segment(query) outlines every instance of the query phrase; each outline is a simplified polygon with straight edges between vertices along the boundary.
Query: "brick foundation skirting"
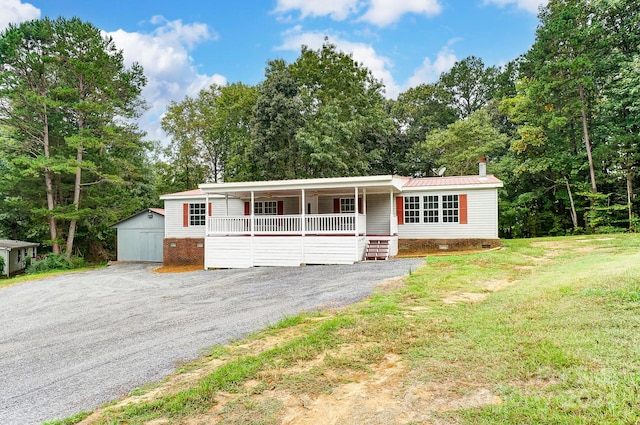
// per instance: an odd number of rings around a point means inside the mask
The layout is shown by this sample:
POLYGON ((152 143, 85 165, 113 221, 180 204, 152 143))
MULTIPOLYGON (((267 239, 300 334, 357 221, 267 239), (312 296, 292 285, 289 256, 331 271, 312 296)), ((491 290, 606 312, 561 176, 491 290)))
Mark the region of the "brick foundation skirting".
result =
POLYGON ((463 251, 489 249, 499 247, 501 243, 500 239, 398 239, 398 255, 424 254, 451 251, 463 251))
POLYGON ((200 265, 204 268, 204 238, 165 238, 163 241, 163 265, 168 266, 193 265, 200 265))

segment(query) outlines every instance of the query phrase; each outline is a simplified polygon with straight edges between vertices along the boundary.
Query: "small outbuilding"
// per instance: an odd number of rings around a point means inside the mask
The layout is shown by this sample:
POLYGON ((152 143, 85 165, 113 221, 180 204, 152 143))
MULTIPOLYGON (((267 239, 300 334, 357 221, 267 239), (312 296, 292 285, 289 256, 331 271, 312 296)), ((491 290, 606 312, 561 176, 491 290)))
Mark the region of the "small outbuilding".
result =
POLYGON ((4 266, 3 270, 0 270, 0 275, 8 276, 12 276, 23 272, 31 260, 36 259, 38 243, 29 242, 14 240, 10 240, 0 239, 0 255, 4 260, 4 266))
POLYGON ((117 229, 117 261, 124 261, 163 262, 163 244, 165 220, 165 213, 164 209, 156 208, 148 208, 122 220, 110 226, 117 229))

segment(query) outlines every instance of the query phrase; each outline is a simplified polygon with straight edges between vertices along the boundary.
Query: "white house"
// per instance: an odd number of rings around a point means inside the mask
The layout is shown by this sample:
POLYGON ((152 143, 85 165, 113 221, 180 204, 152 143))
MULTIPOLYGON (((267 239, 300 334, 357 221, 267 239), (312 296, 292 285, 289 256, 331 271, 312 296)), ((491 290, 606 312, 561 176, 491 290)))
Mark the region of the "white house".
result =
POLYGON ((19 273, 23 271, 31 260, 36 259, 38 243, 29 242, 14 240, 0 240, 0 255, 4 260, 4 269, 0 271, 0 275, 11 276, 19 273))
POLYGON ((188 259, 204 263, 204 268, 239 268, 257 266, 298 266, 302 264, 346 264, 369 259, 385 259, 404 251, 428 251, 448 249, 478 249, 498 246, 498 188, 503 186, 500 180, 484 172, 486 164, 480 163, 480 175, 471 176, 412 178, 391 175, 271 181, 216 183, 201 184, 199 190, 164 195, 166 219, 164 253, 165 263, 183 263, 188 259))

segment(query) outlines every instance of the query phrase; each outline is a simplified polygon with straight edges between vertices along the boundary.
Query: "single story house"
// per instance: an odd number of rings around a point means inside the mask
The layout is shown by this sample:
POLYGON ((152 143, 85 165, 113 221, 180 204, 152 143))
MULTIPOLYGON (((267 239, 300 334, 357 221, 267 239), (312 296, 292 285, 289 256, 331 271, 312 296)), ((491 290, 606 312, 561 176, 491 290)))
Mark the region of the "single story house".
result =
POLYGON ((119 221, 111 226, 117 230, 117 261, 128 261, 163 262, 163 244, 165 224, 165 213, 164 209, 156 208, 148 208, 119 221))
POLYGON ((37 255, 37 248, 40 244, 36 243, 14 240, 0 239, 0 255, 4 260, 4 266, 3 270, 0 270, 0 275, 11 276, 23 272, 31 260, 35 259, 37 255))
POLYGON ((166 218, 164 248, 165 264, 201 263, 206 268, 242 268, 256 266, 297 266, 305 264, 347 264, 369 259, 383 260, 400 252, 423 252, 443 250, 479 249, 499 246, 498 229, 498 188, 503 185, 499 179, 486 173, 486 164, 481 161, 479 175, 470 176, 412 178, 393 175, 201 184, 197 190, 164 195, 166 218))

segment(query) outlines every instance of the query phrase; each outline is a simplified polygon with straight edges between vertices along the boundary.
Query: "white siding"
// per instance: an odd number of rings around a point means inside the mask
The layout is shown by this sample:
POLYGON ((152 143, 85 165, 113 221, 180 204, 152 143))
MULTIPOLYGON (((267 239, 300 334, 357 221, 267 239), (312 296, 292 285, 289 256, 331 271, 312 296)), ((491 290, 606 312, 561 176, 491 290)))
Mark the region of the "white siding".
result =
POLYGON ((313 237, 291 236, 259 236, 255 237, 243 236, 236 237, 205 237, 205 268, 245 268, 255 266, 299 266, 303 264, 350 264, 363 259, 366 244, 365 237, 341 236, 313 237))
MULTIPOLYGON (((196 203, 204 203, 207 201, 203 198, 188 198, 177 200, 165 200, 165 238, 204 238, 206 226, 183 226, 183 204, 196 203)), ((244 214, 244 203, 240 200, 233 198, 228 199, 229 216, 240 216, 244 214)), ((225 198, 210 198, 208 202, 212 204, 212 212, 213 216, 225 216, 225 198)), ((209 208, 207 205, 206 210, 208 215, 209 208)))
POLYGON ((453 239, 458 238, 465 239, 498 238, 497 197, 497 189, 492 188, 454 192, 437 191, 404 193, 403 196, 446 195, 467 193, 467 208, 468 224, 450 223, 436 223, 411 223, 400 225, 398 231, 400 239, 453 239))
POLYGON ((204 238, 206 226, 183 226, 183 204, 196 203, 205 203, 204 197, 200 199, 165 200, 165 238, 204 238))
POLYGON ((254 249, 253 262, 253 266, 299 266, 303 263, 302 254, 302 236, 281 237, 277 236, 273 237, 261 237, 254 237, 253 248, 254 249))
MULTIPOLYGON (((309 264, 351 264, 355 262, 356 252, 356 241, 354 236, 328 236, 324 237, 320 236, 304 237, 304 263, 309 264)), ((362 257, 364 254, 364 248, 362 248, 362 257)))
POLYGON ((284 214, 287 215, 296 215, 301 213, 300 208, 300 202, 299 198, 295 197, 290 197, 286 198, 281 199, 284 203, 284 214))
POLYGON ((333 198, 322 197, 318 197, 318 213, 321 214, 328 214, 333 213, 333 198))
POLYGON ((209 237, 205 238, 205 269, 216 268, 247 268, 252 266, 251 261, 251 238, 239 236, 240 237, 209 237))
POLYGON ((373 195, 367 195, 367 203, 366 207, 367 217, 367 234, 372 235, 390 235, 390 221, 391 207, 389 194, 375 194, 373 195))
POLYGON ((228 201, 228 216, 240 216, 244 215, 244 202, 236 198, 229 198, 227 202, 224 198, 216 198, 214 199, 210 198, 209 201, 213 205, 212 210, 212 216, 225 216, 226 206, 228 201))

